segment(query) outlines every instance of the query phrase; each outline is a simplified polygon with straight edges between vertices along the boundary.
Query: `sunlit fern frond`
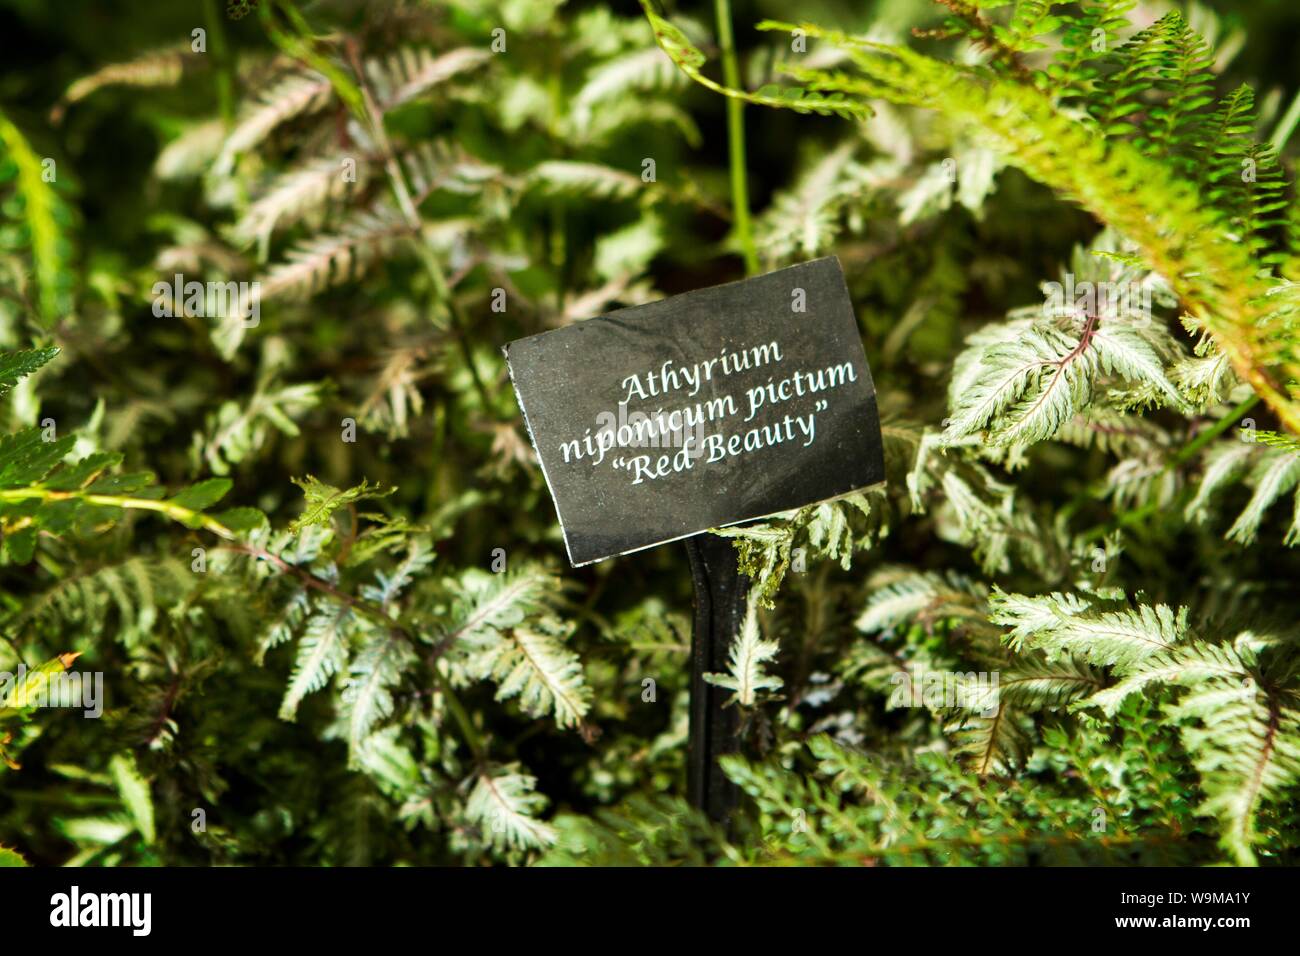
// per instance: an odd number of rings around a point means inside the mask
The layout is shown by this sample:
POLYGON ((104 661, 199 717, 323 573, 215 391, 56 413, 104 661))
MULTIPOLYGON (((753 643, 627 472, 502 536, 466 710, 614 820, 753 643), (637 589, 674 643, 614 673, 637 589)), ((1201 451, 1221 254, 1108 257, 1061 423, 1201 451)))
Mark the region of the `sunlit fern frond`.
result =
POLYGON ((365 70, 382 110, 389 110, 414 100, 438 85, 460 74, 481 69, 491 58, 491 52, 484 48, 464 47, 440 53, 421 47, 405 47, 380 59, 372 59, 365 64, 365 70))

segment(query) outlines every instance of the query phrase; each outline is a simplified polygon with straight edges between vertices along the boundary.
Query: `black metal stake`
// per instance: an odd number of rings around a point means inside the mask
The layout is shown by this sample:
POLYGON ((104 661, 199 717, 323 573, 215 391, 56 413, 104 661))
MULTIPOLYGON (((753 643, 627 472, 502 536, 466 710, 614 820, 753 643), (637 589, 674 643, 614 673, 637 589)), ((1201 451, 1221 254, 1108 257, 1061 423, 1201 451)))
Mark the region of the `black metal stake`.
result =
POLYGON ((737 750, 738 709, 724 706, 728 691, 705 682, 704 673, 726 671, 729 649, 744 617, 750 580, 737 570, 736 552, 730 539, 704 533, 686 540, 694 588, 695 608, 692 645, 692 669, 689 738, 688 792, 691 803, 717 822, 724 822, 738 803, 738 788, 724 776, 717 758, 737 750))

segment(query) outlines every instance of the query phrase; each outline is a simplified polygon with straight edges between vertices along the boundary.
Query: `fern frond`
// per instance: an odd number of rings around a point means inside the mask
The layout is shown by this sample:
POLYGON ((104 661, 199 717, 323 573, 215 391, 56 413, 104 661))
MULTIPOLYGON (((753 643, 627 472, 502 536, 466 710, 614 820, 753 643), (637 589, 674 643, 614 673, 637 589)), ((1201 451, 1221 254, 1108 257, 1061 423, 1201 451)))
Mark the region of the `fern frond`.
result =
POLYGON ((228 474, 232 467, 265 445, 274 431, 293 436, 300 433, 296 420, 321 403, 324 387, 319 383, 303 383, 285 384, 276 381, 274 375, 264 373, 251 398, 247 402, 224 401, 216 412, 208 417, 204 432, 196 433, 193 440, 192 457, 205 463, 215 475, 228 474))
POLYGON ((755 221, 755 238, 760 250, 773 259, 780 260, 800 255, 813 256, 827 249, 838 232, 837 227, 843 211, 868 190, 864 175, 857 172, 854 158, 861 145, 854 140, 850 140, 823 156, 802 173, 791 189, 777 193, 769 209, 755 221))
POLYGON ((1068 655, 1094 665, 1115 667, 1119 672, 1127 672, 1148 657, 1171 650, 1188 637, 1187 608, 1173 609, 1164 605, 1142 605, 1135 609, 1118 610, 1092 604, 1076 594, 1058 593, 1034 597, 1007 593, 996 587, 990 598, 990 621, 1010 628, 1006 640, 1013 649, 1038 649, 1051 661, 1068 655))
POLYGON ((131 60, 107 65, 86 76, 81 77, 70 84, 51 111, 51 121, 56 124, 60 123, 68 107, 107 87, 118 85, 141 87, 158 87, 173 86, 180 82, 185 72, 206 67, 208 57, 192 52, 187 43, 184 48, 170 48, 146 52, 131 60))
POLYGON ((1156 86, 1169 90, 1167 98, 1146 111, 1150 142, 1159 155, 1177 159, 1181 168, 1191 173, 1199 163, 1183 151, 1188 147, 1199 145, 1206 119, 1201 109, 1213 101, 1213 54, 1208 45, 1175 10, 1149 28, 1159 34, 1165 47, 1154 65, 1156 86))
POLYGON ((563 160, 546 160, 533 167, 528 174, 529 185, 546 195, 588 197, 607 199, 624 199, 636 197, 644 187, 640 178, 624 171, 594 163, 563 160))
POLYGON ((75 628, 98 635, 115 626, 119 642, 129 648, 135 647, 152 632, 167 609, 181 604, 198 586, 197 576, 180 559, 137 556, 65 576, 37 595, 11 623, 18 626, 53 630, 75 628))
MULTIPOLYGON (((802 24, 806 34, 827 39, 849 50, 861 77, 802 68, 791 70, 796 79, 844 94, 936 109, 960 123, 974 125, 1012 164, 1086 208, 1140 247, 1145 264, 1168 279, 1191 315, 1210 332, 1238 371, 1293 430, 1300 430, 1300 406, 1284 394, 1275 382, 1300 378, 1300 365, 1290 353, 1284 320, 1261 297, 1263 286, 1250 250, 1222 228, 1222 216, 1205 205, 1194 186, 1169 166, 1117 135, 1098 136, 1094 125, 1076 119, 1032 86, 986 71, 945 64, 901 46, 887 46, 802 24)), ((1180 117, 1199 96, 1195 95, 1180 108, 1180 117)), ((789 24, 766 24, 769 28, 795 29, 789 24)))
POLYGON ((1300 779, 1300 717, 1293 704, 1255 686, 1253 681, 1235 679, 1231 682, 1207 682, 1196 687, 1170 712, 1174 720, 1194 716, 1202 726, 1186 729, 1182 735, 1202 776, 1202 787, 1208 797, 1198 811, 1218 817, 1224 826, 1221 842, 1243 866, 1256 863, 1254 848, 1259 836, 1255 823, 1262 805, 1279 802, 1294 794, 1300 779))
POLYGON ((436 190, 468 195, 481 193, 487 185, 495 181, 505 182, 503 171, 497 166, 478 159, 456 144, 441 140, 430 142, 422 142, 401 156, 401 166, 417 199, 422 199, 436 190))
POLYGON ((1269 431, 1258 431, 1255 436, 1256 442, 1274 448, 1280 449, 1294 455, 1300 455, 1300 437, 1269 431))
POLYGON ((1015 772, 1023 765, 1032 747, 1032 739, 1023 725, 1021 713, 1007 702, 999 702, 992 715, 966 714, 957 718, 944 729, 953 741, 955 755, 974 773, 980 776, 1015 772))
POLYGON ((209 171, 225 140, 226 134, 226 125, 220 118, 194 124, 186 128, 163 148, 155 160, 153 168, 154 175, 163 180, 179 180, 198 177, 209 171))
POLYGON ((1204 457, 1204 470, 1195 494, 1184 510, 1186 520, 1204 522, 1211 515, 1210 504, 1212 499, 1222 491, 1235 484, 1248 469, 1253 450, 1249 444, 1242 442, 1221 442, 1212 446, 1204 457))
POLYGON ((0 397, 4 397, 20 381, 39 370, 56 356, 59 352, 58 348, 51 347, 13 352, 0 352, 0 397))
POLYGON ((1000 674, 997 685, 997 694, 1000 701, 1023 710, 1059 709, 1091 695, 1093 700, 1104 685, 1102 677, 1088 664, 1069 655, 1062 655, 1050 663, 1027 655, 1018 655, 1012 666, 1000 674))
POLYGON ((426 537, 411 538, 407 548, 407 553, 391 572, 377 571, 375 584, 363 586, 361 593, 363 598, 387 610, 414 581, 416 577, 428 568, 437 557, 426 537))
POLYGON ((394 708, 393 693, 404 673, 416 660, 408 639, 393 629, 380 627, 371 631, 352 659, 342 693, 343 713, 352 766, 357 764, 359 752, 379 722, 392 715, 394 708))
POLYGON ((1078 16, 1066 17, 1061 36, 1061 50, 1047 67, 1046 72, 1053 89, 1057 90, 1060 100, 1071 105, 1079 101, 1086 103, 1096 100, 1096 90, 1103 73, 1101 67, 1119 45, 1119 35, 1130 26, 1126 14, 1136 5, 1136 0, 1084 0, 1079 6, 1078 16))
POLYGON ((1098 706, 1113 716, 1127 698, 1157 684, 1186 688, 1186 693, 1164 707, 1170 721, 1183 725, 1180 734, 1201 776, 1201 786, 1207 797, 1197 811, 1218 817, 1222 825, 1221 842, 1242 865, 1255 863, 1253 845, 1257 840, 1256 819, 1262 804, 1278 800, 1300 782, 1300 720, 1294 690, 1276 686, 1272 675, 1262 671, 1253 652, 1228 645, 1196 642, 1142 660, 1121 682, 1073 705, 1077 707, 1098 706))
MULTIPOLYGON (((987 429, 989 440, 998 445, 1025 445, 1052 438, 1090 407, 1103 375, 1132 382, 1147 391, 1142 397, 1132 396, 1127 404, 1156 401, 1182 408, 1184 399, 1166 373, 1166 355, 1177 347, 1153 327, 1125 325, 1126 316, 1097 304, 1081 325, 1068 311, 1055 321, 1028 322, 1017 319, 971 337, 967 351, 958 359, 950 389, 951 416, 944 434, 947 442, 956 444, 967 436, 987 429)), ((1120 273, 1117 282, 1134 282, 1120 273)))
POLYGON ((364 478, 360 485, 343 490, 321 482, 313 476, 309 475, 302 479, 291 480, 303 490, 305 498, 303 513, 289 525, 288 531, 295 534, 310 526, 330 527, 334 514, 340 509, 353 506, 358 501, 387 497, 395 492, 397 488, 385 488, 381 485, 372 485, 364 478))
POLYGON ((294 720, 301 701, 309 694, 323 689, 333 677, 345 667, 349 652, 349 640, 355 621, 354 613, 347 607, 325 606, 318 608, 307 620, 299 640, 294 667, 279 710, 281 720, 294 720))
POLYGON ((856 551, 870 547, 888 534, 889 528, 883 494, 879 488, 846 496, 834 502, 824 502, 748 525, 711 529, 710 534, 736 539, 739 569, 751 578, 753 592, 762 606, 771 607, 773 598, 789 569, 796 542, 806 540, 808 546, 805 556, 836 560, 847 570, 856 551))
POLYGON ((413 101, 434 87, 459 74, 481 68, 491 57, 489 50, 473 47, 464 47, 437 54, 425 48, 407 47, 379 59, 368 60, 364 68, 384 112, 413 101))
POLYGON ((1260 456, 1248 480, 1254 489, 1251 499, 1224 536, 1247 546, 1254 541, 1267 511, 1277 500, 1300 484, 1300 457, 1283 449, 1270 449, 1260 456))
POLYGON ((1137 693, 1154 684, 1168 684, 1190 686, 1217 679, 1233 679, 1239 684, 1250 676, 1246 664, 1232 647, 1197 642, 1187 646, 1154 655, 1144 661, 1116 684, 1098 692, 1082 702, 1082 706, 1099 706, 1108 716, 1113 716, 1130 695, 1137 693))
POLYGON ((1008 323, 997 329, 984 330, 968 340, 969 349, 956 360, 950 391, 950 416, 944 435, 949 442, 982 430, 993 421, 1005 414, 1031 390, 1044 370, 1057 368, 1064 357, 1069 355, 1076 345, 1067 334, 1051 325, 1027 325, 1023 323, 1008 323))
POLYGON ((500 574, 492 574, 476 569, 468 569, 455 584, 455 598, 448 626, 449 635, 455 640, 473 640, 492 637, 499 631, 515 626, 531 618, 542 615, 555 608, 561 586, 553 573, 538 565, 526 565, 500 574))
POLYGON ((48 441, 41 428, 31 428, 0 437, 0 527, 5 537, 5 551, 10 560, 31 561, 36 533, 43 532, 57 537, 75 529, 103 530, 121 520, 127 512, 153 511, 192 528, 204 527, 226 538, 235 537, 235 531, 203 512, 229 491, 229 482, 220 479, 201 482, 168 499, 151 472, 105 474, 122 460, 121 454, 97 451, 76 462, 66 462, 78 440, 74 434, 48 441))
POLYGON ((744 707, 754 707, 761 692, 779 689, 784 683, 782 679, 767 672, 763 666, 774 660, 780 648, 779 642, 762 640, 758 622, 757 601, 750 598, 741 627, 732 644, 729 653, 729 668, 726 674, 707 673, 704 678, 708 683, 733 691, 735 702, 744 707))
POLYGON ((381 208, 354 216, 336 233, 313 238, 297 245, 286 254, 285 261, 273 267, 264 279, 260 280, 260 301, 280 296, 302 298, 310 297, 330 287, 356 279, 389 249, 396 240, 411 234, 411 228, 393 211, 381 208))
POLYGON ((71 266, 71 243, 68 236, 73 223, 73 211, 56 189, 57 180, 47 175, 47 161, 37 154, 21 130, 0 111, 0 187, 12 183, 12 192, 6 191, 1 217, 15 220, 19 227, 16 234, 8 240, 30 253, 35 288, 34 307, 42 325, 48 328, 64 317, 72 308, 72 281, 75 271, 71 266))
POLYGON ((1216 349, 1206 355, 1188 356, 1175 363, 1170 374, 1185 402, 1194 409, 1204 409, 1222 402, 1231 390, 1239 381, 1227 356, 1216 349))
POLYGON ((1166 455, 1158 451, 1122 459, 1107 472, 1102 485, 1104 496, 1110 500, 1115 508, 1121 511, 1146 507, 1164 508, 1173 504, 1182 486, 1182 477, 1180 471, 1169 467, 1166 455))
POLYGON ((478 774, 465 806, 465 813, 468 820, 476 825, 485 843, 500 851, 540 849, 556 843, 556 833, 552 827, 536 818, 546 805, 546 798, 536 791, 536 778, 521 771, 518 763, 502 766, 490 767, 478 774))
POLYGON ((573 101, 574 110, 579 114, 588 113, 608 102, 630 92, 644 93, 648 91, 677 88, 684 82, 683 75, 663 52, 653 45, 605 61, 591 70, 573 101))
POLYGON ((577 726, 591 706, 591 691, 585 682, 580 660, 564 643, 572 629, 553 615, 563 594, 554 575, 540 566, 530 565, 496 575, 470 568, 456 583, 447 640, 453 641, 462 656, 466 675, 479 680, 492 680, 498 684, 497 699, 517 698, 525 712, 535 717, 550 712, 561 727, 577 726))
POLYGON ((479 680, 491 679, 498 684, 497 700, 505 700, 517 697, 524 712, 536 718, 550 712, 561 728, 577 726, 590 708, 592 695, 584 679, 580 658, 563 644, 571 629, 557 621, 544 619, 531 625, 520 624, 505 631, 464 641, 469 647, 466 663, 466 672, 479 680))
POLYGON ((239 242, 249 244, 256 242, 264 249, 269 242, 272 232, 300 221, 319 222, 330 207, 341 203, 350 195, 363 189, 370 175, 369 164, 359 161, 351 169, 355 175, 349 176, 345 164, 350 157, 335 156, 319 158, 277 177, 249 207, 232 228, 231 235, 239 242))
POLYGON ((1253 146, 1254 124, 1254 93, 1250 87, 1244 84, 1223 98, 1208 123, 1205 136, 1200 145, 1204 158, 1198 173, 1198 182, 1207 200, 1223 210, 1230 220, 1241 224, 1245 217, 1244 207, 1248 191, 1243 180, 1242 160, 1247 158, 1253 146))
POLYGON ((943 533, 962 544, 971 547, 982 569, 989 574, 1004 572, 1009 569, 1014 545, 1033 533, 1033 521, 1029 514, 1015 510, 1012 488, 993 479, 986 470, 972 463, 965 463, 966 467, 954 467, 943 471, 939 480, 944 496, 943 514, 953 522, 951 530, 945 525, 943 533))
POLYGON ((1142 417, 1102 405, 1094 404, 1061 427, 1053 437, 1057 441, 1084 449, 1093 449, 1116 456, 1133 457, 1147 454, 1168 444, 1167 432, 1158 425, 1142 417))
POLYGON ((254 660, 260 665, 264 663, 266 653, 275 648, 291 640, 301 629, 303 622, 314 609, 314 605, 306 587, 297 587, 292 590, 289 597, 266 619, 259 621, 259 627, 263 631, 254 660))
POLYGON ((1268 254, 1266 232, 1290 226, 1291 221, 1286 212, 1290 203, 1286 194, 1287 180, 1276 154, 1268 144, 1251 144, 1243 159, 1239 177, 1246 187, 1246 208, 1240 222, 1242 230, 1250 240, 1250 248, 1267 262, 1278 261, 1280 257, 1268 254))
POLYGON ((869 634, 895 631, 901 626, 920 618, 931 620, 952 617, 983 616, 986 588, 955 572, 917 572, 906 569, 884 569, 872 575, 867 585, 870 596, 855 625, 859 630, 869 634))
POLYGON ((238 156, 259 145, 279 126, 299 116, 320 110, 331 100, 333 92, 329 79, 316 72, 298 72, 283 76, 259 94, 256 100, 245 105, 225 141, 214 165, 214 171, 219 175, 228 174, 238 156))

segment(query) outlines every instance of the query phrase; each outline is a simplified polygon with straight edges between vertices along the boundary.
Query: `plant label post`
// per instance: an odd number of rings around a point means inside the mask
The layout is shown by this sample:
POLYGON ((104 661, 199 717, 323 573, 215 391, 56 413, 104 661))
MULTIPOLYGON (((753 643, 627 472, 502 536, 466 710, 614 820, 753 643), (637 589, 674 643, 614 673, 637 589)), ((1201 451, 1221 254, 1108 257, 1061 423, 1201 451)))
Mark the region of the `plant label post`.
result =
POLYGON ((570 562, 575 567, 686 538, 695 595, 691 694, 691 800, 715 819, 723 819, 737 799, 718 766, 717 757, 736 748, 737 708, 723 706, 728 692, 707 682, 705 674, 726 672, 730 648, 746 612, 748 581, 739 573, 730 541, 700 532, 774 515, 869 488, 884 481, 883 453, 875 391, 839 260, 828 257, 739 281, 621 310, 509 343, 504 349, 520 408, 558 514, 570 562))

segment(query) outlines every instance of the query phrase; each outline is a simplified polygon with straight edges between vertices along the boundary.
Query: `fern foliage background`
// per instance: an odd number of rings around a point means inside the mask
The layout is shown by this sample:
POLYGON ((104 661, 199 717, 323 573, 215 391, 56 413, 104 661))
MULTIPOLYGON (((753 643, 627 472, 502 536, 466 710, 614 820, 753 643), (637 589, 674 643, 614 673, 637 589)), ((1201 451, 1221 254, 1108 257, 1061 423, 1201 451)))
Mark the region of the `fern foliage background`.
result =
POLYGON ((845 5, 750 3, 725 31, 712 4, 344 0, 120 4, 5 0, 0 28, 12 50, 0 74, 0 672, 0 753, 0 862, 51 864, 412 864, 679 865, 1296 864, 1300 850, 1300 645, 1296 628, 1300 533, 1300 224, 1294 170, 1300 77, 1278 31, 1297 16, 1270 6, 1126 0, 905 0, 845 5), (572 571, 498 351, 503 342, 627 305, 828 254, 843 262, 881 398, 888 486, 724 532, 755 587, 726 671, 708 676, 741 713, 742 751, 724 764, 745 798, 728 828, 684 804, 691 600, 684 556, 673 546, 572 571), (32 703, 72 675, 103 679, 102 715, 32 703))

